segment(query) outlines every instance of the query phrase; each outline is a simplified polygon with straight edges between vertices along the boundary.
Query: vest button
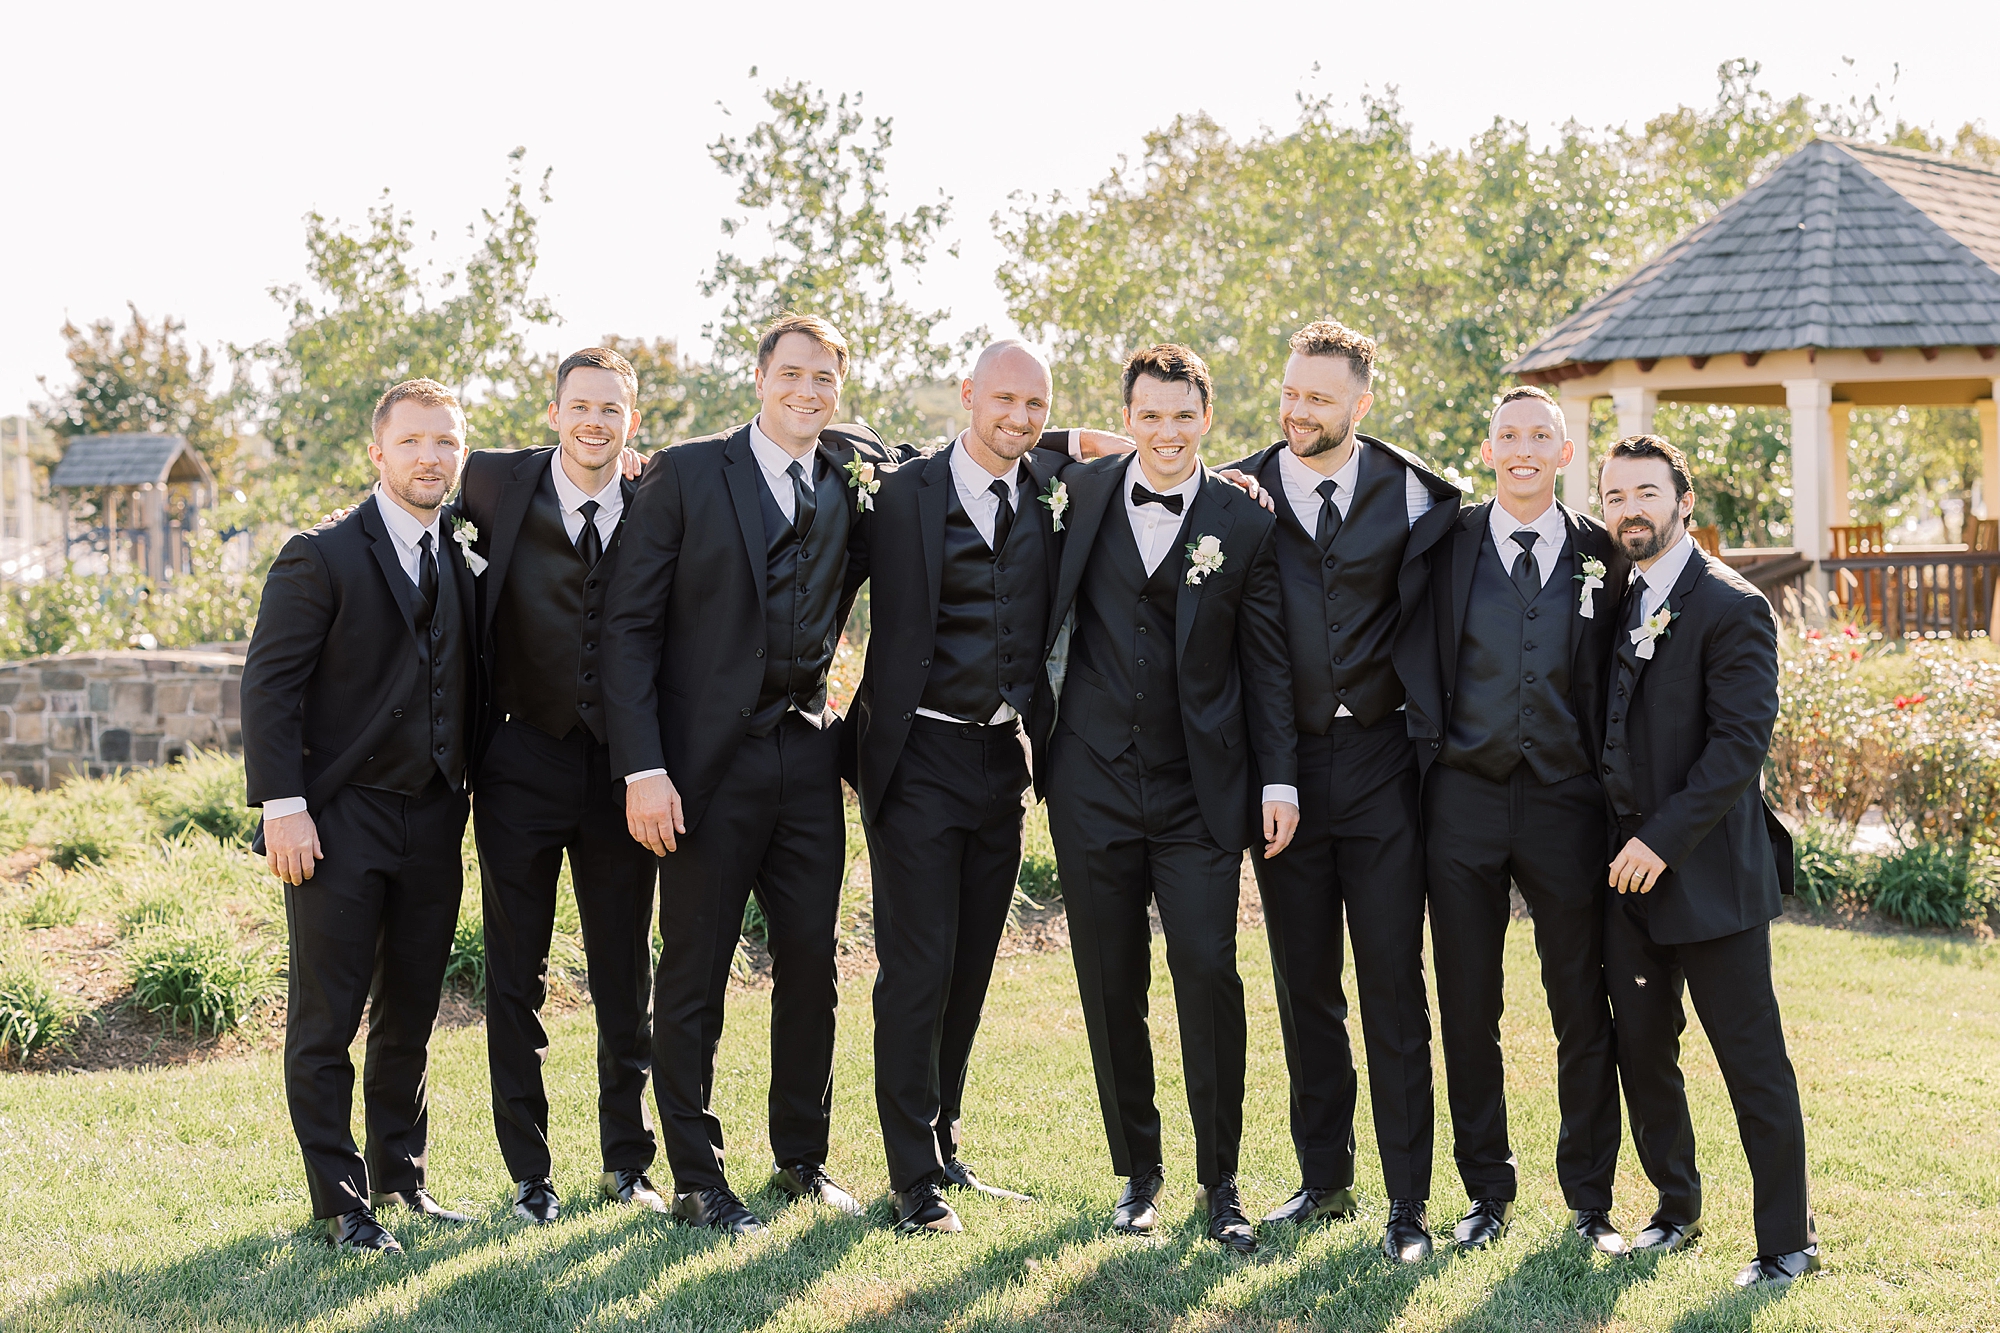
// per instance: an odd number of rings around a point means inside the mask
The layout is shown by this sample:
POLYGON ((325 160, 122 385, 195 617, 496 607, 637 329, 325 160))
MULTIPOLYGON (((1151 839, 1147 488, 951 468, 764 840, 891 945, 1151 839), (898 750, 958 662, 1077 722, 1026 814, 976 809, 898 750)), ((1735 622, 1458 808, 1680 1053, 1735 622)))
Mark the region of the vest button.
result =
POLYGON ((585 683, 593 683, 595 679, 594 673, 587 672, 583 674, 583 679, 585 683))
POLYGON ((1005 605, 1010 602, 1010 598, 1003 594, 999 599, 1000 604, 1005 605))
POLYGON ((1539 613, 1537 608, 1530 608, 1526 613, 1526 618, 1531 620, 1537 618, 1539 613))
POLYGON ((1528 674, 1523 677, 1524 683, 1531 684, 1535 683, 1535 676, 1532 674, 1528 674))
POLYGON ((928 657, 920 660, 920 668, 928 668, 932 662, 928 657))
POLYGON ((444 755, 447 751, 447 746, 442 743, 436 746, 436 752, 440 755, 444 755))
POLYGON ((1325 561, 1325 567, 1330 569, 1335 567, 1336 562, 1334 558, 1328 557, 1325 561))
POLYGON ((442 686, 434 688, 434 697, 442 697, 444 692, 442 686))
POLYGON ((1144 659, 1137 659, 1137 665, 1141 667, 1145 667, 1146 663, 1144 659))
POLYGON ((1336 600, 1338 594, 1334 592, 1328 592, 1328 601, 1336 600))
POLYGON ((1613 715, 1610 719, 1611 724, 1616 725, 1620 724, 1622 721, 1622 716, 1618 715, 1613 715))
POLYGON ((740 716, 747 718, 751 716, 751 709, 747 708, 740 709, 740 716))
POLYGON ((598 581, 594 579, 587 581, 587 588, 594 590, 598 585, 598 581))
POLYGON ((907 721, 912 719, 912 713, 908 712, 904 712, 901 719, 907 721))
POLYGON ((597 644, 593 641, 586 641, 584 646, 586 651, 595 651, 597 644))
POLYGON ((1011 664, 1011 656, 1003 654, 1001 660, 1003 664, 1011 664))
POLYGON ((1531 706, 1526 706, 1523 711, 1525 716, 1533 716, 1535 709, 1531 706))
POLYGON ((1535 644, 1531 641, 1526 641, 1523 646, 1525 651, 1529 651, 1531 652, 1535 650, 1535 644))
POLYGON ((442 632, 441 626, 434 625, 432 628, 432 632, 433 638, 441 638, 442 632))
POLYGON ((1149 595, 1142 593, 1139 598, 1139 602, 1143 604, 1149 602, 1149 595))
POLYGON ((1135 693, 1135 699, 1142 701, 1145 697, 1143 691, 1135 693))
POLYGON ((1531 738, 1523 738, 1522 743, 1522 747, 1525 749, 1531 749, 1533 743, 1531 738))
POLYGON ((577 702, 580 710, 587 710, 591 705, 588 700, 581 700, 577 702))
POLYGON ((404 715, 404 710, 399 708, 392 710, 392 718, 401 719, 404 715))
POLYGON ((597 617, 597 610, 590 610, 586 612, 586 621, 594 621, 597 617))
POLYGON ((1144 634, 1148 632, 1146 626, 1142 624, 1137 627, 1137 633, 1144 634))
POLYGON ((1612 773, 1612 767, 1609 763, 1602 765, 1602 770, 1604 774, 1608 775, 1612 773))
POLYGON ((1141 728, 1139 724, 1134 724, 1131 729, 1134 733, 1140 732, 1141 728))
POLYGON ((754 657, 761 659, 766 655, 766 650, 761 647, 755 650, 754 657))
POLYGON ((801 551, 801 559, 808 560, 811 558, 811 550, 801 551))
POLYGON ((1002 635, 1011 635, 1011 627, 1007 626, 1003 626, 999 629, 1002 635))
POLYGON ((1342 627, 1337 622, 1330 625, 1330 632, 1338 633, 1342 627))
POLYGON ((1338 666, 1343 664, 1343 658, 1340 656, 1335 656, 1331 659, 1334 665, 1338 666))

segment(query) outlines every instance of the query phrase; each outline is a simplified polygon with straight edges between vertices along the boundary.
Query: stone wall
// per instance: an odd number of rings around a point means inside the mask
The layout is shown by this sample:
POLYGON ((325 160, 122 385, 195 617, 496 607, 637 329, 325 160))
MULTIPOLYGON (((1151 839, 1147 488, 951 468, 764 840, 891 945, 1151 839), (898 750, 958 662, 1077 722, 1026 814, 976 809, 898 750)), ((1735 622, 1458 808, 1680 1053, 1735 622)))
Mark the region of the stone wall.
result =
POLYGON ((71 776, 101 776, 119 769, 145 767, 176 760, 195 747, 241 752, 240 687, 243 659, 238 651, 120 651, 91 654, 64 655, 0 664, 0 781, 35 787, 55 786, 71 776))

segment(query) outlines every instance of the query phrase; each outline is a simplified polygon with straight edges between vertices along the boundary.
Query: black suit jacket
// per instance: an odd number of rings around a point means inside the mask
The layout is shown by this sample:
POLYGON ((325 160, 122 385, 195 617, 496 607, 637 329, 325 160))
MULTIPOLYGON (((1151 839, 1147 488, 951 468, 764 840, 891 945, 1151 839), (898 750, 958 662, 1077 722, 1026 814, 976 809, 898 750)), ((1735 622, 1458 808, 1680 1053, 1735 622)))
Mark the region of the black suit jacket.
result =
MULTIPOLYGON (((1428 718, 1437 718, 1440 730, 1447 725, 1475 568, 1482 544, 1489 541, 1490 512, 1495 501, 1490 500, 1462 511, 1431 555, 1429 621, 1418 631, 1435 643, 1434 657, 1405 676, 1413 705, 1428 718)), ((1584 755, 1595 756, 1602 750, 1605 688, 1611 653, 1620 623, 1620 594, 1629 580, 1630 563, 1602 523, 1559 504, 1579 564, 1592 557, 1605 564, 1603 587, 1591 591, 1593 616, 1573 620, 1571 682, 1573 707, 1582 731, 1584 755)), ((1441 735, 1427 739, 1419 745, 1419 764, 1426 773, 1440 751, 1441 735)))
MULTIPOLYGON (((871 818, 895 770, 928 681, 940 607, 946 521, 953 484, 948 448, 885 470, 867 527, 870 631, 865 672, 846 723, 856 754, 856 787, 865 814, 871 818)), ((1027 475, 1015 522, 1031 522, 1043 543, 1050 602, 1054 602, 1062 535, 1054 532, 1051 510, 1038 498, 1071 461, 1067 451, 1037 447, 1021 459, 1027 475)), ((1043 746, 1034 744, 1032 770, 1039 782, 1043 746)), ((1032 741, 1037 734, 1032 710, 1023 723, 1032 741)), ((1046 634, 1047 626, 1036 625, 1037 638, 1046 634)))
MULTIPOLYGON (((481 450, 469 454, 453 511, 477 527, 479 534, 471 549, 489 561, 484 571, 476 577, 478 626, 477 649, 482 699, 490 703, 495 650, 494 615, 531 500, 559 449, 555 445, 519 450, 481 450)), ((475 737, 475 766, 490 736, 492 718, 483 716, 475 737)), ((624 514, 630 514, 638 483, 620 476, 617 483, 623 496, 624 514)), ((622 518, 606 550, 607 556, 621 544, 625 524, 622 518)))
POLYGON ((1619 699, 1614 685, 1606 708, 1630 707, 1626 724, 1642 824, 1635 835, 1666 862, 1670 870, 1644 899, 1649 933, 1660 944, 1686 943, 1718 938, 1755 927, 1782 914, 1781 894, 1791 892, 1794 865, 1791 836, 1762 798, 1760 781, 1778 708, 1778 662, 1774 616, 1764 596, 1735 572, 1697 547, 1665 603, 1675 615, 1650 660, 1640 660, 1632 698, 1619 699))
MULTIPOLYGON (((1361 437, 1366 444, 1394 453, 1432 496, 1433 506, 1410 528, 1397 578, 1398 627, 1391 646, 1391 661, 1406 690, 1414 695, 1412 682, 1425 683, 1436 655, 1429 627, 1427 601, 1434 553, 1459 516, 1463 495, 1457 486, 1433 472, 1412 454, 1371 436, 1361 437)), ((1251 474, 1289 512, 1278 455, 1289 447, 1281 441, 1225 467, 1251 474)), ((1420 741, 1419 756, 1435 755, 1434 743, 1442 738, 1442 726, 1436 710, 1426 711, 1413 696, 1405 712, 1409 734, 1420 741)), ((1323 608, 1315 606, 1313 615, 1323 614, 1323 608)))
MULTIPOLYGON (((271 568, 243 670, 241 701, 248 804, 303 795, 315 815, 371 753, 411 694, 427 643, 419 640, 415 624, 417 596, 379 511, 380 498, 372 495, 344 518, 291 538, 271 568)), ((446 519, 439 576, 454 578, 468 644, 475 629, 475 587, 446 519)), ((477 708, 477 689, 468 681, 467 706, 477 708)))
MULTIPOLYGON (((604 680, 613 776, 666 768, 682 798, 687 828, 694 830, 744 734, 764 676, 766 548, 758 488, 764 485, 745 424, 733 431, 678 444, 653 455, 642 476, 623 526, 619 560, 607 601, 604 680)), ((845 425, 824 431, 818 447, 823 460, 845 479, 847 462, 856 458, 879 466, 895 458, 865 426, 845 425)), ((818 520, 847 522, 849 556, 839 614, 843 623, 868 569, 866 530, 871 516, 851 500, 830 516, 823 507, 818 520)))
MULTIPOLYGON (((1176 606, 1176 671, 1178 702, 1199 805, 1211 836, 1225 849, 1247 848, 1261 833, 1261 786, 1271 784, 1297 785, 1297 739, 1273 516, 1236 487, 1210 476, 1195 494, 1187 535, 1190 543, 1211 535, 1219 539, 1225 562, 1197 585, 1180 578, 1176 606)), ((1034 744, 1045 747, 1057 720, 1076 602, 1086 566, 1104 524, 1128 522, 1122 497, 1132 456, 1128 453, 1067 466, 1060 475, 1069 497, 1043 685, 1048 697, 1036 708, 1034 744)), ((1169 552, 1165 560, 1184 570, 1185 552, 1169 552)))

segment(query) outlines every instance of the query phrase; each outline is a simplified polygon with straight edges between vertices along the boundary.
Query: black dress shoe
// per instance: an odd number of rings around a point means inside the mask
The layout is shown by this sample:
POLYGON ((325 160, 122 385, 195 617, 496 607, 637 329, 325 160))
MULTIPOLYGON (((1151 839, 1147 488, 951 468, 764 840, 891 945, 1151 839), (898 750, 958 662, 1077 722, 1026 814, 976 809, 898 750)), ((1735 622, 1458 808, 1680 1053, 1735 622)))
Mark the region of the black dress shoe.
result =
POLYGON ((771 1184, 794 1200, 815 1200, 851 1216, 861 1217, 865 1210, 852 1195, 834 1182, 820 1164, 799 1163, 777 1168, 771 1184))
POLYGON ((679 1221, 689 1225, 715 1229, 737 1236, 761 1233, 764 1229, 760 1220, 729 1189, 722 1187, 711 1187, 675 1196, 671 1214, 679 1221))
POLYGON ((1632 1238, 1631 1247, 1635 1254, 1661 1254, 1673 1252, 1694 1244, 1704 1232, 1698 1219, 1684 1224, 1672 1222, 1656 1216, 1632 1238))
POLYGON ((1323 1219, 1345 1219, 1353 1216, 1357 1207, 1355 1195, 1349 1188, 1319 1189, 1302 1186, 1287 1202, 1267 1214, 1262 1220, 1265 1225, 1293 1225, 1302 1227, 1323 1219))
POLYGON ((1822 1269, 1817 1244, 1803 1250, 1771 1256, 1760 1255, 1743 1268, 1733 1280, 1738 1288, 1783 1289, 1799 1278, 1822 1269))
POLYGON ((1590 1243, 1596 1252, 1607 1256, 1620 1257, 1630 1253, 1630 1246, 1609 1217, 1607 1209, 1573 1210, 1573 1229, 1581 1238, 1590 1243))
POLYGON ((1454 1242, 1459 1248, 1477 1250, 1487 1248, 1497 1243, 1504 1237, 1514 1212, 1514 1203, 1510 1200, 1481 1199, 1472 1201, 1466 1213, 1455 1226, 1453 1236, 1454 1242))
POLYGON ((339 1250, 402 1253, 403 1249, 394 1236, 381 1225, 370 1208, 360 1207, 328 1220, 330 1242, 339 1250))
POLYGON ((1210 1239, 1239 1254, 1253 1253, 1258 1245, 1250 1223, 1241 1208, 1240 1193, 1233 1177, 1216 1184, 1201 1188, 1199 1202, 1205 1205, 1208 1215, 1207 1233, 1210 1239))
POLYGON ((1032 1202, 1032 1196, 987 1184, 979 1180, 970 1167, 954 1155, 945 1161, 942 1170, 944 1187, 970 1191, 996 1198, 1015 1201, 1032 1202))
POLYGON ((1151 1234, 1158 1222, 1157 1202, 1164 1183, 1164 1167, 1154 1166, 1133 1176, 1129 1179, 1114 1208, 1112 1224, 1115 1231, 1130 1234, 1151 1234))
POLYGON ((397 1207, 439 1223, 464 1224, 475 1220, 469 1215, 449 1210, 438 1203, 428 1190, 422 1187, 413 1190, 371 1194, 371 1204, 376 1210, 397 1207))
POLYGON ((1427 1260, 1433 1256, 1433 1239, 1427 1225, 1427 1210, 1424 1200, 1391 1200, 1390 1211, 1382 1243, 1383 1253, 1393 1261, 1400 1263, 1415 1263, 1427 1260))
POLYGON ((625 1168, 603 1173, 600 1184, 601 1193, 605 1199, 632 1205, 660 1213, 670 1213, 672 1209, 643 1170, 625 1168))
POLYGON ((943 1198, 939 1185, 935 1180, 925 1180, 910 1189, 896 1193, 897 1220, 894 1228, 899 1234, 910 1235, 925 1233, 962 1233, 963 1226, 955 1211, 943 1198))
POLYGON ((518 1182, 512 1209, 514 1215, 533 1224, 546 1225, 556 1221, 560 1211, 560 1199, 549 1177, 537 1177, 518 1182))

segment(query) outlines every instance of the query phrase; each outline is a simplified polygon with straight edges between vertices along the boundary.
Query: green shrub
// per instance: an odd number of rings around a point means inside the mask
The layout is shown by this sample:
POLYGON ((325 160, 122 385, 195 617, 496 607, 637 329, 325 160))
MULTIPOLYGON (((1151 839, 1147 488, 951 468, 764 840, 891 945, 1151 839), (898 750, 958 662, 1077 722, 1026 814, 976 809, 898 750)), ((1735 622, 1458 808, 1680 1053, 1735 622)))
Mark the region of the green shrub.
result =
POLYGON ((1061 892, 1056 859, 1048 826, 1045 806, 1035 805, 1028 812, 1023 831, 1023 858, 1017 882, 1018 890, 1034 900, 1049 902, 1059 897, 1061 892))
POLYGON ((740 932, 744 939, 767 944, 769 935, 769 923, 761 903, 754 893, 746 901, 742 918, 740 932))
POLYGON ((73 1030, 75 1006, 56 989, 46 965, 35 959, 15 955, 0 963, 0 1063, 21 1060, 36 1053, 64 1045, 73 1030))
POLYGON ((256 1005, 277 993, 276 975, 268 950, 258 945, 239 945, 229 926, 195 921, 165 923, 140 931, 126 945, 125 955, 135 1002, 148 1011, 163 1016, 174 1033, 185 1020, 198 1039, 205 1028, 211 1035, 238 1024, 256 1005))
POLYGON ((1869 897, 1874 910, 1914 926, 1954 928, 1981 919, 1994 903, 1994 887, 1987 867, 1967 846, 1920 842, 1880 858, 1875 865, 1869 897))
POLYGON ((117 919, 122 933, 128 934, 153 926, 182 923, 194 920, 198 914, 197 907, 180 894, 154 892, 130 900, 117 911, 117 919))
POLYGON ((247 846, 258 828, 260 812, 245 805, 245 783, 242 761, 219 752, 198 750, 182 762, 149 770, 135 779, 140 801, 166 837, 176 837, 190 828, 200 829, 223 841, 247 846))
POLYGON ((462 910, 455 926, 453 939, 445 973, 445 983, 466 990, 475 1003, 483 1003, 486 986, 486 949, 482 922, 476 908, 469 913, 462 910))
POLYGON ((214 920, 226 915, 245 918, 255 926, 277 929, 282 921, 282 888, 261 860, 234 843, 221 842, 199 828, 191 826, 172 839, 154 841, 150 854, 125 855, 112 865, 85 865, 67 876, 89 903, 105 903, 105 914, 128 928, 198 915, 214 920))
POLYGON ((43 868, 38 870, 29 882, 30 895, 17 910, 16 918, 20 925, 32 929, 47 929, 75 924, 81 917, 84 901, 80 886, 63 874, 43 868))
POLYGON ((1796 855, 1796 897, 1814 906, 1864 905, 1870 885, 1871 869, 1869 858, 1852 853, 1853 830, 1844 824, 1826 818, 1808 818, 1793 839, 1796 855))
POLYGON ((151 834, 147 817, 133 799, 128 785, 121 779, 71 779, 51 798, 36 837, 50 849, 50 859, 66 871, 82 865, 101 865, 145 842, 151 834))
POLYGON ((39 817, 39 804, 36 793, 11 785, 0 784, 0 857, 9 856, 28 844, 39 817))

